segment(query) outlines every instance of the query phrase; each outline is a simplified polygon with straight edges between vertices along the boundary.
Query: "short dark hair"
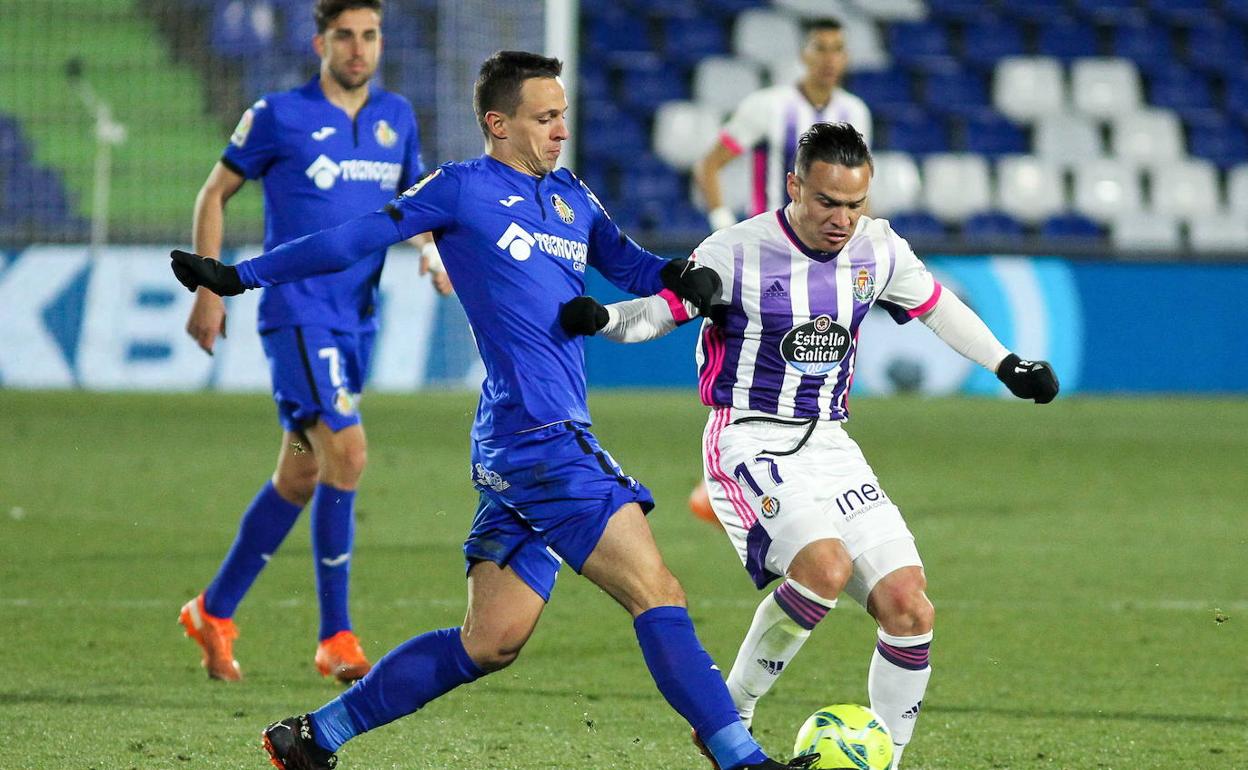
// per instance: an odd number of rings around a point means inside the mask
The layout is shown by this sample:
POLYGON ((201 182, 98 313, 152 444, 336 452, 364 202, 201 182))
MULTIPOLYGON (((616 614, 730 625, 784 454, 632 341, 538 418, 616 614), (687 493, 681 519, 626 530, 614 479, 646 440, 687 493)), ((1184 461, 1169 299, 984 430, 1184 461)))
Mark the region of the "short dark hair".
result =
POLYGON ((809 37, 814 32, 827 30, 834 31, 838 31, 843 29, 843 24, 840 19, 829 16, 813 18, 804 19, 801 23, 801 31, 804 39, 809 37))
POLYGON ((487 138, 491 136, 485 121, 485 114, 490 111, 496 111, 510 116, 514 115, 521 101, 521 89, 524 81, 533 78, 555 78, 561 75, 563 65, 560 60, 534 53, 521 51, 498 51, 482 64, 474 88, 474 110, 483 133, 487 138))
POLYGON ((318 34, 323 34, 331 23, 344 11, 362 8, 374 10, 380 16, 383 11, 384 0, 315 0, 313 12, 318 34))
POLYGON ((799 137, 793 172, 799 177, 804 177, 808 173, 813 162, 817 161, 854 168, 866 164, 874 171, 872 156, 861 133, 848 123, 843 122, 831 123, 824 122, 813 125, 799 137))

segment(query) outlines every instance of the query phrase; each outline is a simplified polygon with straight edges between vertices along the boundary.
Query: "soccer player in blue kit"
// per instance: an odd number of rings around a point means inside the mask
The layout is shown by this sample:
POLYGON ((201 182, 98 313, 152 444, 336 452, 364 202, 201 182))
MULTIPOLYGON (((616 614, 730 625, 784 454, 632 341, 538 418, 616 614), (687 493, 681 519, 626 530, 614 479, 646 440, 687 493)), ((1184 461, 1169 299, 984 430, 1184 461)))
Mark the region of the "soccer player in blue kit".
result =
POLYGON ((634 617, 634 628, 646 663, 663 696, 695 729, 723 769, 806 767, 816 759, 804 756, 785 766, 767 757, 739 719, 717 668, 696 637, 680 584, 664 564, 644 515, 654 506, 649 490, 622 470, 589 431, 582 338, 564 333, 559 318, 563 304, 582 293, 585 267, 590 264, 620 288, 641 296, 666 288, 698 306, 718 290, 716 280, 683 260, 668 262, 642 249, 620 232, 591 193, 570 171, 554 169, 567 133, 560 61, 531 53, 503 51, 483 63, 475 88, 476 114, 486 139, 487 154, 471 161, 445 164, 384 209, 280 247, 231 268, 181 251, 173 254, 173 271, 190 290, 203 284, 225 295, 350 267, 362 255, 419 232, 432 230, 476 338, 487 372, 472 434, 472 475, 481 499, 465 548, 469 604, 463 626, 419 634, 388 653, 364 679, 316 711, 272 724, 264 732, 265 748, 283 770, 321 770, 336 765, 335 751, 350 738, 411 713, 446 692, 513 663, 538 622, 563 561, 601 587, 634 617))
MULTIPOLYGON (((207 590, 184 605, 178 619, 200 647, 209 677, 228 681, 242 678, 232 650, 237 630, 231 616, 310 500, 312 538, 321 621, 314 663, 321 672, 345 682, 361 678, 370 668, 347 613, 355 490, 365 464, 366 442, 356 402, 366 374, 374 337, 377 285, 387 251, 381 247, 369 251, 348 270, 266 289, 259 303, 259 332, 270 367, 273 391, 284 433, 275 472, 244 512, 235 541, 207 590)), ((212 256, 220 254, 225 204, 248 179, 263 178, 266 249, 378 208, 423 175, 418 128, 408 101, 370 84, 381 54, 381 0, 318 0, 314 12, 318 31, 312 43, 321 60, 319 74, 302 87, 266 96, 247 110, 196 199, 193 231, 195 251, 212 256)), ((187 323, 187 331, 209 355, 227 326, 222 297, 201 288, 187 323)), ((419 235, 424 260, 438 259, 431 236, 419 235)), ((443 294, 450 290, 449 279, 437 273, 434 284, 443 294)))

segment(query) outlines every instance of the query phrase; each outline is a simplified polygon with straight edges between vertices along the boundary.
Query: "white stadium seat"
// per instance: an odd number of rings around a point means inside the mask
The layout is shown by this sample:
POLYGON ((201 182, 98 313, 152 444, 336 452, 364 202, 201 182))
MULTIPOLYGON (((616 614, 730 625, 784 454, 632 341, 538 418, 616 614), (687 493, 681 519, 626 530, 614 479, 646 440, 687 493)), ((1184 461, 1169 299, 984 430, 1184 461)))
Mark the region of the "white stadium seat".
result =
POLYGON ((1054 163, 1063 168, 1072 168, 1090 161, 1105 158, 1099 127, 1089 118, 1073 113, 1062 112, 1047 116, 1037 122, 1033 132, 1033 152, 1040 158, 1054 163))
POLYGON ((914 21, 921 20, 927 17, 927 7, 924 0, 870 0, 870 2, 857 3, 861 9, 876 19, 882 21, 914 21))
POLYGON ((1248 163, 1235 166, 1227 172, 1227 206, 1229 211, 1244 217, 1248 218, 1248 163))
POLYGON ((997 194, 995 207, 1027 224, 1036 224, 1066 209, 1066 201, 1062 169, 1055 164, 1031 155, 1009 155, 999 159, 997 163, 997 194))
POLYGON ((919 197, 922 187, 918 166, 909 154, 901 152, 882 151, 874 154, 874 175, 871 183, 869 205, 872 215, 884 217, 913 210, 919 201, 919 197))
POLYGON ((736 54, 768 66, 787 66, 800 58, 801 34, 798 22, 791 16, 777 12, 759 9, 743 11, 737 18, 733 32, 733 49, 736 54))
POLYGON ((842 21, 847 54, 849 59, 848 66, 850 71, 887 69, 891 63, 891 58, 883 42, 878 24, 867 18, 850 15, 839 16, 842 21))
POLYGON ((833 17, 843 21, 847 18, 861 14, 859 8, 850 0, 773 0, 773 5, 784 10, 802 17, 833 17))
POLYGON ((970 216, 990 209, 992 201, 990 175, 988 163, 984 156, 970 153, 936 153, 924 159, 922 169, 924 207, 935 217, 946 223, 960 223, 970 216))
POLYGON ((1054 57, 1005 57, 995 66, 993 82, 993 103, 999 111, 1017 122, 1031 122, 1045 116, 1063 112, 1066 108, 1066 96, 1064 76, 1060 62, 1054 57))
POLYGON ((719 113, 711 108, 689 101, 671 101, 663 104, 656 110, 652 138, 652 146, 659 157, 674 168, 684 171, 690 169, 716 142, 720 126, 719 113))
POLYGON ((1182 250, 1182 239, 1178 220, 1174 217, 1139 211, 1134 211, 1112 218, 1110 222, 1110 239, 1115 248, 1130 251, 1154 251, 1172 255, 1182 250))
POLYGON ((1199 218, 1212 215, 1220 208, 1216 167, 1211 162, 1202 160, 1183 160, 1168 163, 1155 167, 1150 175, 1152 210, 1159 214, 1175 216, 1184 221, 1193 222, 1199 218))
POLYGON ((1126 113, 1111 122, 1111 140, 1112 154, 1122 160, 1134 163, 1139 167, 1159 167, 1182 159, 1186 154, 1181 122, 1173 111, 1162 109, 1149 109, 1141 111, 1126 113))
POLYGON ((1139 73, 1134 63, 1128 59, 1109 57, 1078 58, 1071 66, 1070 77, 1071 101, 1077 110, 1091 116, 1102 119, 1116 118, 1139 109, 1143 100, 1139 73))
POLYGON ((1241 214, 1229 212, 1218 213, 1191 220, 1189 224, 1189 242, 1193 251, 1202 252, 1238 253, 1243 258, 1248 258, 1248 219, 1241 214))
POLYGON ((747 59, 728 56, 712 56, 701 60, 695 68, 693 80, 693 100, 716 111, 721 115, 732 111, 745 95, 758 89, 761 85, 761 75, 757 64, 747 59))
POLYGON ((1139 173, 1132 165, 1109 159, 1099 159, 1086 162, 1074 168, 1074 210, 1097 222, 1106 223, 1131 213, 1142 211, 1143 205, 1139 173))

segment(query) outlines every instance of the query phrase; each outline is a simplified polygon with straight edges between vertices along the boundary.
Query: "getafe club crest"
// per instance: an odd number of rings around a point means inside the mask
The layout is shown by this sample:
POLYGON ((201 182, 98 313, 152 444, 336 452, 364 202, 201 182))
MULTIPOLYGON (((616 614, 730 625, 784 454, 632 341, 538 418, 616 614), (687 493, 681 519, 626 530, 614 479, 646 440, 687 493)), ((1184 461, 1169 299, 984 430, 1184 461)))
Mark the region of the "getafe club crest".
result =
POLYGON ((389 148, 394 146, 398 139, 398 135, 385 120, 378 120, 374 127, 374 135, 379 145, 385 148, 389 148))
POLYGON ((566 224, 572 224, 575 218, 574 212, 568 204, 564 201, 560 195, 556 194, 552 194, 551 198, 551 202, 561 220, 566 224))
POLYGON ((872 274, 864 267, 860 267, 856 273, 853 288, 853 297, 860 302, 870 302, 874 296, 875 283, 872 274))
POLYGON ((353 398, 345 387, 339 387, 335 394, 334 403, 334 407, 337 412, 342 415, 347 416, 351 415, 355 410, 355 403, 353 398))

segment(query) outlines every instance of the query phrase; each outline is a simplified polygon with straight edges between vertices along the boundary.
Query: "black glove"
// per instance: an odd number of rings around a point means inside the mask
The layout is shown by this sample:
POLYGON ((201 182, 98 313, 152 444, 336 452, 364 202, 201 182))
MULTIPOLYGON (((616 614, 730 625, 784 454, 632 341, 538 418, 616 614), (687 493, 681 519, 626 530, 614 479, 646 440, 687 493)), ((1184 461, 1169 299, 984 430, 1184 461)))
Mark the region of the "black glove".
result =
POLYGON ((562 305, 559 312, 559 324, 569 336, 592 336, 605 327, 609 321, 609 314, 606 308, 594 298, 587 296, 579 296, 562 305))
POLYGON ((1059 385, 1057 377, 1050 364, 1045 361, 1029 361, 1021 359, 1011 352, 997 367, 996 376, 1016 397, 1033 400, 1037 405, 1051 402, 1059 392, 1059 385))
POLYGON ((676 259, 668 262, 660 271, 660 277, 664 287, 670 290, 680 298, 695 306, 703 317, 709 316, 712 302, 719 294, 722 284, 718 274, 713 270, 686 259, 676 259))
POLYGON ((200 285, 221 296, 231 296, 243 293, 247 289, 241 281, 235 267, 222 264, 217 260, 211 259, 176 249, 171 252, 171 267, 178 280, 190 291, 195 291, 200 285))

